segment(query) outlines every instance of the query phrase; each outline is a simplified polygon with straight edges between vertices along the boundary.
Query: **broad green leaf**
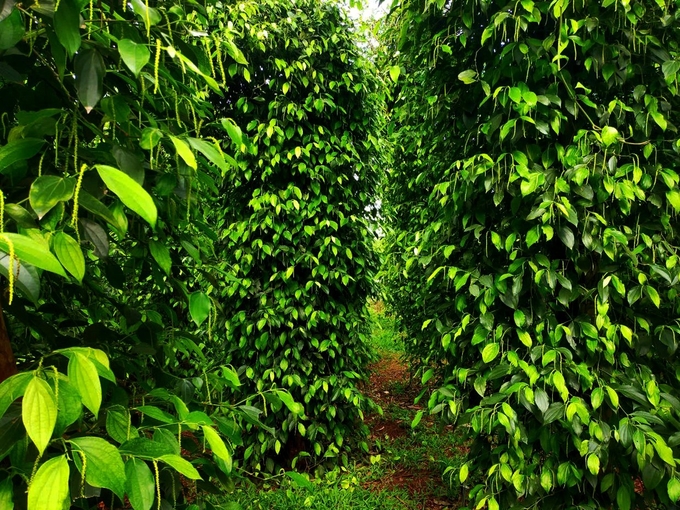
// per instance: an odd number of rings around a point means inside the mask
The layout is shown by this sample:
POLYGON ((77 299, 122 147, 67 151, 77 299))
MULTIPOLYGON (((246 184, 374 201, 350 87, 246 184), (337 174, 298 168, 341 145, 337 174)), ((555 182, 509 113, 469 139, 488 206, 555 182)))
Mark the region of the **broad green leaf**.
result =
POLYGON ((673 503, 677 502, 680 498, 680 480, 674 477, 669 479, 667 486, 668 497, 670 498, 673 503))
POLYGON ((203 140, 195 138, 187 138, 187 140, 193 148, 204 155, 208 160, 219 168, 222 172, 226 172, 229 168, 223 155, 216 144, 207 142, 203 140))
POLYGON ((200 475, 194 466, 189 462, 183 458, 178 455, 163 455, 158 459, 173 467, 177 471, 186 477, 190 479, 195 480, 201 479, 200 475))
POLYGON ((197 163, 195 157, 188 144, 183 140, 173 136, 169 136, 175 148, 177 153, 191 169, 197 170, 197 163))
POLYGON ((52 237, 53 249, 64 268, 70 273, 81 283, 85 273, 85 260, 82 251, 78 242, 69 235, 62 232, 58 232, 52 237))
POLYGON ((106 422, 106 431, 109 436, 119 443, 124 443, 130 439, 138 437, 138 432, 136 428, 130 424, 130 415, 128 409, 121 406, 114 406, 116 407, 107 409, 106 422))
POLYGON ((575 240, 573 231, 567 226, 563 226, 558 229, 558 235, 567 248, 573 249, 575 240))
POLYGON ((81 398, 78 392, 65 376, 59 374, 57 402, 58 411, 54 434, 55 438, 61 436, 69 426, 77 421, 82 416, 82 407, 81 398))
POLYGON ((668 201, 674 209, 676 213, 680 211, 680 192, 676 190, 671 190, 666 193, 666 196, 668 201))
POLYGON ((531 347, 533 342, 531 337, 529 333, 521 329, 518 329, 517 332, 519 340, 527 347, 531 347))
POLYGON ((289 392, 281 390, 276 390, 276 394, 291 412, 295 414, 304 414, 304 409, 301 403, 295 402, 293 398, 289 392))
POLYGON ((469 472, 469 467, 467 463, 466 463, 461 466, 459 473, 459 479, 460 483, 464 483, 467 480, 469 472))
POLYGON ((137 77, 143 68, 150 60, 150 52, 145 44, 136 43, 129 39, 121 39, 118 43, 118 49, 121 57, 126 66, 131 70, 135 77, 137 77))
POLYGON ((35 475, 30 485, 28 492, 28 510, 63 510, 69 507, 69 480, 70 470, 68 461, 66 455, 62 455, 50 459, 40 466, 35 475))
POLYGON ((652 287, 647 285, 644 289, 647 293, 650 299, 657 308, 659 308, 661 303, 660 297, 657 291, 657 290, 652 287))
POLYGON ((661 438, 657 438, 654 442, 654 447, 657 453, 662 460, 667 464, 674 467, 676 464, 674 457, 673 451, 661 438))
POLYGON ((391 79, 395 84, 398 80, 400 75, 400 71, 401 71, 399 66, 395 65, 396 66, 391 66, 389 69, 389 74, 391 79))
POLYGON ((146 150, 150 150, 156 147, 157 144, 159 143, 163 136, 163 131, 157 128, 147 127, 142 132, 139 143, 140 147, 146 150))
POLYGON ((67 179, 51 175, 45 175, 36 178, 31 185, 29 195, 29 202, 40 220, 55 206, 60 202, 69 201, 73 196, 75 187, 75 183, 73 179, 67 179))
POLYGON ((16 45, 23 37, 25 33, 24 24, 21 14, 18 9, 14 9, 11 14, 0 22, 0 51, 8 50, 16 45))
POLYGON ((496 343, 490 343, 492 344, 487 344, 484 348, 482 352, 482 359, 484 363, 489 363, 497 357, 500 351, 500 344, 496 343))
POLYGON ((0 385, 0 419, 3 416, 9 407, 15 400, 23 395, 29 383, 33 380, 34 376, 31 372, 21 372, 11 376, 5 380, 0 385))
POLYGON ((209 317, 211 306, 210 298, 204 292, 195 292, 189 295, 189 310, 192 320, 199 326, 209 317))
POLYGON ((97 165, 96 167, 100 176, 108 188, 116 194, 125 205, 138 214, 144 219, 153 227, 155 227, 157 216, 157 209, 152 197, 141 186, 125 173, 112 167, 103 165, 97 165))
POLYGON ((25 138, 10 141, 5 145, 0 148, 0 174, 3 174, 10 166, 19 161, 24 161, 29 159, 36 155, 45 143, 45 139, 25 138))
POLYGON ((156 492, 154 476, 147 463, 133 457, 128 460, 125 465, 126 485, 126 493, 134 510, 150 510, 154 501, 156 492))
POLYGON ((97 370, 92 361, 79 352, 75 352, 70 357, 67 372, 69 379, 81 396, 83 404, 97 417, 102 399, 102 393, 101 384, 97 370))
POLYGON ((80 22, 80 6, 78 0, 60 0, 59 7, 54 14, 54 29, 58 40, 66 51, 70 59, 74 56, 81 46, 80 22))
POLYGON ((119 447, 120 453, 124 455, 131 455, 137 457, 148 459, 159 459, 163 456, 173 454, 173 449, 166 444, 151 440, 145 437, 139 437, 128 440, 119 447))
POLYGON ((284 473, 296 484, 301 488, 306 489, 312 491, 314 488, 313 484, 303 475, 299 473, 293 471, 289 471, 284 473))
POLYGON ((629 490, 626 485, 621 485, 617 491, 616 499, 618 506, 618 510, 631 510, 631 495, 629 490))
POLYGON ((221 124, 227 132, 229 136, 232 140, 234 144, 238 147, 243 143, 243 137, 242 132, 239 126, 231 119, 222 119, 221 124))
POLYGON ((148 4, 143 0, 130 0, 133 10, 144 22, 147 27, 147 29, 152 26, 158 24, 162 19, 162 18, 158 10, 152 7, 147 7, 148 4))
POLYGON ((597 455, 593 454, 589 454, 587 458, 587 462, 588 470, 589 470, 591 474, 596 475, 599 473, 600 467, 600 461, 597 455))
POLYGON ((602 140, 605 146, 608 146, 618 141, 619 137, 619 133, 617 129, 613 127, 609 126, 605 126, 602 130, 601 135, 602 140))
MULTIPOLYGON (((12 271, 15 276, 15 283, 16 287, 23 295, 37 305, 40 294, 41 285, 40 284, 40 277, 37 270, 33 266, 29 264, 14 260, 12 266, 12 271)), ((0 273, 7 279, 9 275, 10 257, 6 254, 0 254, 0 273)))
POLYGON ((0 509, 7 510, 14 510, 13 491, 13 486, 12 481, 9 476, 0 482, 0 509))
POLYGON ((100 201, 86 191, 81 189, 79 193, 79 205, 84 209, 94 214, 104 220, 117 230, 121 230, 121 225, 114 213, 100 201))
POLYGON ((242 52, 234 43, 230 38, 226 37, 221 39, 221 43, 225 45, 228 53, 237 63, 244 65, 248 65, 248 62, 242 52))
POLYGON ((73 450, 83 452, 87 461, 84 471, 86 482, 94 487, 105 488, 109 489, 122 499, 125 493, 125 484, 126 480, 125 471, 125 467, 121 455, 116 447, 102 438, 89 436, 75 438, 70 440, 73 450))
POLYGON ((597 410, 600 407, 604 400, 604 392, 601 387, 597 387, 592 391, 591 396, 591 403, 593 410, 597 410))
POLYGON ((75 71, 75 84, 79 100, 89 114, 103 96, 103 81, 105 73, 105 66, 104 61, 99 52, 93 49, 83 51, 79 52, 75 59, 74 65, 75 71))
POLYGON ((224 442, 217 432, 211 427, 206 425, 202 427, 204 435, 214 455, 223 460, 225 463, 229 472, 231 472, 233 461, 231 453, 228 450, 224 442))
POLYGON ((458 79, 467 85, 471 84, 475 82, 477 78, 477 72, 471 69, 470 69, 463 71, 458 74, 458 79))
POLYGON ((29 437, 36 446, 42 456, 50 441, 55 427, 57 416, 57 404, 53 390, 45 380, 38 377, 33 377, 26 389, 23 397, 22 408, 22 421, 29 437))
POLYGON ((172 261, 168 247, 163 243, 159 241, 155 240, 149 240, 149 247, 151 254, 154 259, 165 273, 169 276, 172 266, 172 261))
POLYGON ((142 405, 144 406, 139 406, 135 409, 143 414, 163 423, 170 424, 177 423, 178 420, 170 414, 164 411, 157 407, 149 405, 142 405))

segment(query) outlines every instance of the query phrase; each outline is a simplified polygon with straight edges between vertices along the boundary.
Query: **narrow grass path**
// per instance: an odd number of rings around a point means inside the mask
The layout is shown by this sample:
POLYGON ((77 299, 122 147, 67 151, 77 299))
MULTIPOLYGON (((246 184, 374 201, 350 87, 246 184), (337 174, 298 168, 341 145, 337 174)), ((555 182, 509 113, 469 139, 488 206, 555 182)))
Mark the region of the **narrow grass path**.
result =
POLYGON ((454 467, 453 474, 462 463, 466 452, 462 440, 448 427, 442 427, 426 415, 415 429, 410 426, 416 414, 423 407, 413 402, 422 389, 418 381, 412 380, 407 366, 403 359, 403 344, 394 329, 393 321, 386 315, 380 302, 370 306, 374 324, 372 344, 377 359, 370 367, 371 373, 369 381, 364 390, 382 409, 382 414, 376 413, 365 417, 370 433, 368 438, 369 455, 357 453, 347 466, 316 474, 308 483, 297 483, 286 476, 257 486, 251 485, 237 489, 234 498, 240 506, 231 507, 246 510, 294 510, 306 508, 317 510, 452 510, 463 506, 459 487, 442 476, 448 466, 454 467))

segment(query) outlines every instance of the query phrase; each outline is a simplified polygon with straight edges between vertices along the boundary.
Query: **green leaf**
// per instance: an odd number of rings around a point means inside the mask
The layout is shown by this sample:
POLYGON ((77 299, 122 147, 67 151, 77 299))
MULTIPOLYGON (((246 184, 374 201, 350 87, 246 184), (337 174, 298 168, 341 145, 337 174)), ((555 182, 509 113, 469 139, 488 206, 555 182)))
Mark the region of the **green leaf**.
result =
POLYGON ((292 413, 299 415, 304 413, 304 409, 301 403, 295 402, 293 398, 289 392, 281 390, 276 390, 275 393, 292 413))
POLYGON ((134 510, 150 510, 153 504, 156 494, 154 477, 148 465, 139 459, 131 458, 125 463, 126 487, 125 491, 134 510))
POLYGON ((477 72, 471 69, 468 69, 458 74, 458 79, 467 85, 475 82, 477 78, 477 72))
POLYGON ((673 477, 675 478, 670 478, 667 485, 667 489, 668 495, 672 502, 674 503, 680 500, 680 479, 673 477))
POLYGON ((200 475, 194 466, 189 462, 181 457, 177 455, 162 455, 159 459, 172 467, 187 478, 194 480, 202 479, 200 475))
POLYGON ((15 255, 22 261, 42 269, 58 274, 62 276, 67 276, 63 268, 59 262, 49 251, 49 246, 45 243, 38 241, 31 237, 19 234, 11 233, 0 234, 0 250, 6 253, 10 253, 8 239, 13 245, 15 255))
POLYGON ((147 27, 147 29, 152 26, 158 24, 162 18, 158 10, 152 7, 147 7, 148 4, 143 0, 130 0, 134 13, 138 15, 144 22, 147 27))
POLYGON ((124 455, 131 455, 152 460, 155 459, 159 459, 165 455, 173 454, 173 448, 166 444, 151 440, 145 437, 138 437, 125 442, 119 448, 120 453, 124 455))
POLYGON ((81 398, 78 392, 72 384, 68 381, 66 377, 60 374, 59 376, 57 402, 58 411, 54 434, 55 438, 61 436, 71 424, 75 423, 82 416, 82 407, 81 398))
POLYGON ((613 127, 609 126, 605 126, 602 130, 601 135, 602 140, 605 146, 608 146, 618 141, 619 137, 619 133, 617 129, 613 127))
POLYGON ((64 268, 70 273, 81 283, 85 273, 85 260, 79 244, 76 240, 63 232, 58 232, 52 237, 53 249, 64 268))
POLYGON ((157 128, 147 127, 142 132, 139 143, 140 147, 146 150, 150 150, 156 147, 156 146, 160 141, 163 137, 163 131, 157 128))
POLYGON ((674 457, 673 451, 665 442, 662 438, 656 438, 654 442, 654 447, 657 453, 662 460, 667 464, 673 467, 677 464, 676 463, 674 457))
POLYGON ((195 292, 189 295, 189 310, 192 320, 199 326, 209 317, 211 306, 210 298, 204 292, 195 292))
POLYGON ((148 405, 142 405, 144 406, 139 406, 135 409, 143 414, 163 423, 170 424, 177 423, 177 419, 168 413, 162 410, 157 407, 148 405))
POLYGON ((31 185, 29 195, 29 202, 40 220, 55 206, 60 202, 67 201, 73 197, 75 185, 74 179, 66 179, 51 175, 44 175, 36 178, 31 185))
POLYGON ((78 98, 88 114, 92 111, 103 95, 103 81, 105 73, 105 65, 102 57, 99 52, 93 49, 89 49, 78 53, 75 59, 74 65, 76 78, 75 82, 78 98))
POLYGON ((46 140, 33 138, 25 138, 11 141, 0 148, 0 174, 2 174, 12 165, 17 162, 27 160, 36 155, 40 151, 46 140))
POLYGON ((33 380, 34 376, 31 372, 20 372, 20 373, 13 375, 0 383, 0 419, 3 416, 9 407, 15 400, 23 395, 29 383, 33 380))
POLYGON ((69 507, 69 479, 70 471, 68 461, 66 455, 61 455, 50 459, 40 466, 35 475, 28 490, 28 510, 63 510, 69 507))
POLYGON ((101 202, 86 191, 81 189, 79 193, 79 205, 84 209, 98 216, 117 230, 121 231, 121 227, 120 223, 112 211, 101 202))
POLYGON ((118 49, 121 57, 126 66, 131 70, 135 77, 137 77, 143 68, 150 60, 150 52, 146 45, 137 43, 129 39, 121 39, 118 43, 118 49))
POLYGON ((122 444, 134 437, 138 437, 137 429, 130 424, 130 416, 128 410, 120 406, 115 406, 118 408, 111 408, 107 409, 106 422, 106 430, 108 435, 117 442, 122 444))
POLYGON ((228 450, 224 442, 217 432, 211 426, 204 425, 202 428, 204 435, 214 455, 221 459, 225 462, 228 471, 231 473, 233 461, 232 456, 228 450))
POLYGON ((460 483, 464 483, 467 480, 469 472, 469 467, 467 463, 464 463, 461 467, 459 473, 459 479, 460 483))
POLYGON ((163 271, 164 271, 169 277, 172 265, 172 261, 168 247, 163 243, 159 241, 155 240, 149 240, 149 247, 151 254, 154 259, 158 264, 163 271))
POLYGON ((22 421, 29 437, 36 446, 40 454, 42 455, 50 441, 55 427, 57 416, 57 404, 53 390, 46 381, 38 377, 34 377, 29 383, 25 391, 22 404, 22 421))
POLYGON ((397 65, 389 67, 389 73, 391 80, 395 83, 397 82, 400 75, 400 67, 397 65))
MULTIPOLYGON (((0 482, 0 509, 7 510, 14 510, 13 491, 13 485, 12 481, 9 476, 0 482)), ((1 30, 1 23, 0 28, 1 30)))
POLYGON ((629 490, 626 485, 621 485, 617 492, 616 498, 619 510, 630 510, 631 506, 631 495, 629 490))
POLYGON ((83 405, 89 409, 96 417, 98 414, 102 399, 102 393, 101 384, 97 370, 92 361, 79 352, 75 352, 70 357, 67 372, 70 381, 78 391, 82 399, 83 405))
POLYGON ((85 479, 87 483, 94 487, 109 489, 122 499, 125 493, 125 485, 126 481, 125 468, 121 455, 115 446, 103 439, 98 437, 87 436, 75 438, 70 440, 74 451, 80 451, 84 453, 87 462, 84 471, 85 479))
POLYGON ((531 347, 533 342, 531 337, 529 333, 521 329, 518 329, 517 332, 518 337, 521 342, 527 347, 531 347))
POLYGON ((666 193, 666 197, 668 201, 674 209, 676 213, 680 211, 680 192, 676 190, 671 190, 666 193))
POLYGON ((201 153, 212 163, 219 168, 222 172, 226 172, 229 168, 223 155, 216 144, 207 142, 196 138, 187 138, 187 140, 194 149, 201 153))
MULTIPOLYGON (((31 265, 26 263, 18 263, 14 260, 12 270, 15 276, 15 284, 21 293, 35 304, 37 304, 40 293, 40 277, 37 270, 31 265)), ((0 273, 8 279, 10 267, 9 268, 10 258, 8 254, 0 254, 0 273)))
POLYGON ((296 484, 301 488, 308 489, 306 490, 312 491, 314 488, 313 484, 303 475, 299 473, 293 471, 289 471, 284 473, 296 484))
POLYGON ((657 308, 659 308, 661 303, 659 294, 658 294, 657 290, 652 287, 647 285, 644 289, 647 293, 650 299, 657 308))
POLYGON ((60 0, 59 7, 54 14, 54 29, 58 40, 67 52, 69 59, 73 57, 79 49, 81 45, 80 22, 80 6, 78 0, 60 0))
POLYGON ((414 429, 417 427, 423 417, 424 411, 423 412, 422 410, 417 412, 414 418, 411 423, 411 428, 414 429))
POLYGON ((575 240, 573 231, 567 226, 563 226, 558 229, 558 235, 567 248, 573 249, 575 240))
POLYGON ((157 218, 157 209, 152 197, 135 181, 125 173, 112 167, 103 165, 97 165, 96 167, 100 176, 108 188, 115 193, 126 206, 135 212, 149 223, 153 227, 155 227, 157 218))
POLYGON ((175 148, 177 153, 184 161, 189 167, 195 170, 197 169, 197 163, 195 157, 188 144, 183 140, 176 137, 170 135, 170 138, 175 148))
POLYGON ((243 143, 243 137, 242 132, 239 126, 231 119, 222 119, 221 123, 222 127, 226 130, 229 136, 232 140, 234 144, 238 147, 243 143))
POLYGON ((8 50, 16 45, 23 37, 25 33, 24 24, 21 14, 18 9, 13 9, 11 14, 0 22, 0 51, 8 50))
POLYGON ((593 454, 589 454, 587 458, 587 462, 588 470, 589 470, 591 474, 596 475, 599 473, 600 467, 600 461, 597 455, 593 454))
POLYGON ((604 400, 604 392, 601 387, 597 387, 592 391, 591 396, 591 403, 593 410, 597 410, 600 407, 604 400))
POLYGON ((482 359, 484 363, 489 363, 497 357, 500 351, 500 344, 496 343, 490 343, 492 344, 487 344, 484 348, 482 352, 482 359))

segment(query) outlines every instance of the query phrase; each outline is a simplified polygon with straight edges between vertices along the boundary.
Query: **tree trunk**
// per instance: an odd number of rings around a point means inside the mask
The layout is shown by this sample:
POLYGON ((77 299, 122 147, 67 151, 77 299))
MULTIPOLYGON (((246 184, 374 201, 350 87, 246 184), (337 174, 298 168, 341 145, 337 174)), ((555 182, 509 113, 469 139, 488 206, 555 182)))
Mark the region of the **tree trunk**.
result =
POLYGON ((13 352, 9 336, 4 319, 1 303, 0 306, 0 383, 18 372, 16 364, 16 359, 13 352))

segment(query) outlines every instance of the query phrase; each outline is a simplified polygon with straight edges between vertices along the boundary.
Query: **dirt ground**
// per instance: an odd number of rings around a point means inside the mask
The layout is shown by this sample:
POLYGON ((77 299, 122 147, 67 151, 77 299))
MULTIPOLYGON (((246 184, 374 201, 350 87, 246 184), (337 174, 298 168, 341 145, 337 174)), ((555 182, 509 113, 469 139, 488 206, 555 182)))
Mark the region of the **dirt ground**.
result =
MULTIPOLYGON (((386 353, 383 358, 372 365, 369 383, 365 391, 384 411, 394 405, 410 412, 398 414, 412 416, 424 407, 413 403, 421 388, 417 382, 410 380, 408 368, 395 353, 386 353), (393 391, 398 387, 400 391, 393 391)), ((420 508, 424 510, 452 510, 460 506, 459 502, 451 501, 441 496, 441 488, 437 493, 436 489, 443 483, 441 473, 428 467, 424 461, 424 467, 417 470, 412 470, 399 467, 388 471, 382 479, 365 482, 364 486, 376 491, 398 488, 407 491, 414 501, 422 502, 420 508)), ((375 414, 366 418, 370 431, 369 444, 374 446, 377 440, 383 442, 387 436, 391 441, 412 434, 410 422, 396 418, 393 413, 386 413, 382 416, 375 414)), ((422 422, 427 426, 428 417, 424 417, 422 422)))

